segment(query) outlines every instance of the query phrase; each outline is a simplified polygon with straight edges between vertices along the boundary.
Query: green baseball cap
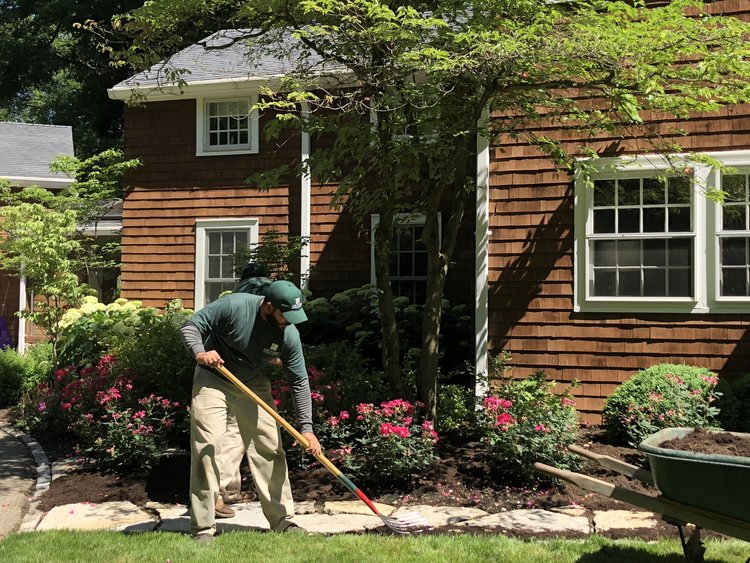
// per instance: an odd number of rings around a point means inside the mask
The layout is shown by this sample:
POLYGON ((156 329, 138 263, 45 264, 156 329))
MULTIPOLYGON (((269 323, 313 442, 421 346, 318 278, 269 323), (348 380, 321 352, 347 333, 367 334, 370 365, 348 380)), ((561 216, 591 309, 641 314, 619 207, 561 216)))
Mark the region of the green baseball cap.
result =
POLYGON ((265 293, 265 300, 270 302, 281 311, 286 320, 293 324, 301 323, 308 320, 305 312, 303 306, 305 299, 300 289, 296 287, 293 283, 285 280, 277 280, 270 284, 265 293))

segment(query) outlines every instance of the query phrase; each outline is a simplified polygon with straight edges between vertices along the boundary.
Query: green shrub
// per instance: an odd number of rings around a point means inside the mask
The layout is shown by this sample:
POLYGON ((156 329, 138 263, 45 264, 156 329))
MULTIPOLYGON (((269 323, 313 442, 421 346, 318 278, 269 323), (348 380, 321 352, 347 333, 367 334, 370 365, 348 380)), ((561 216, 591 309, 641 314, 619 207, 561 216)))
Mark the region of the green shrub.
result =
POLYGON ((527 378, 522 380, 502 379, 495 391, 483 401, 482 408, 477 414, 479 427, 483 432, 482 440, 487 446, 490 454, 496 462, 498 473, 509 480, 519 482, 536 482, 549 479, 534 470, 533 463, 542 462, 562 469, 577 470, 581 464, 579 459, 566 448, 578 439, 578 416, 569 386, 559 395, 554 393, 555 382, 548 380, 542 370, 527 378))
POLYGON ((462 385, 452 384, 443 384, 438 386, 437 413, 437 421, 439 433, 467 430, 473 425, 475 417, 475 390, 462 385))
POLYGON ((95 298, 86 298, 81 308, 69 310, 66 314, 61 335, 61 365, 79 368, 96 365, 105 355, 113 355, 117 360, 115 369, 132 380, 137 392, 144 396, 151 394, 162 396, 187 404, 190 398, 192 377, 195 363, 186 351, 180 337, 179 326, 192 314, 191 310, 183 308, 180 300, 175 300, 167 304, 163 312, 153 307, 143 307, 139 301, 132 301, 122 298, 106 306, 97 302, 95 298))
MULTIPOLYGON (((371 284, 357 288, 349 289, 335 295, 329 300, 322 298, 311 299, 305 306, 309 321, 300 326, 302 341, 310 345, 346 341, 354 344, 364 359, 378 366, 381 361, 381 333, 376 289, 371 284)), ((440 368, 446 373, 461 367, 466 361, 473 359, 473 325, 464 305, 452 306, 444 299, 442 308, 440 368)), ((407 297, 396 297, 394 301, 397 325, 400 339, 401 352, 404 357, 410 350, 422 348, 422 306, 411 304, 407 297)))
POLYGON ((52 355, 52 346, 48 343, 40 343, 29 348, 24 356, 20 355, 12 348, 0 348, 0 405, 13 405, 17 403, 22 395, 42 381, 48 381, 51 377, 53 368, 52 355))
POLYGON ((183 322, 188 319, 193 311, 182 308, 181 301, 175 300, 167 304, 163 313, 150 308, 139 314, 140 323, 136 335, 122 339, 113 346, 112 353, 117 359, 117 370, 131 378, 136 390, 140 396, 156 395, 166 397, 184 404, 190 403, 195 361, 186 350, 182 341, 179 329, 183 322))
POLYGON ((750 418, 747 413, 750 413, 750 374, 747 374, 734 381, 730 381, 722 379, 716 387, 717 395, 720 395, 715 405, 719 408, 718 419, 721 427, 725 430, 739 432, 750 432, 750 418))
POLYGON ((719 378, 706 368, 686 365, 658 364, 635 374, 615 390, 605 401, 603 412, 603 420, 608 436, 617 443, 636 447, 645 438, 661 429, 671 427, 707 427, 715 425, 718 410, 714 404, 716 397, 715 389, 719 378))
POLYGON ((0 405, 14 404, 18 399, 25 366, 25 361, 13 348, 0 348, 0 405))

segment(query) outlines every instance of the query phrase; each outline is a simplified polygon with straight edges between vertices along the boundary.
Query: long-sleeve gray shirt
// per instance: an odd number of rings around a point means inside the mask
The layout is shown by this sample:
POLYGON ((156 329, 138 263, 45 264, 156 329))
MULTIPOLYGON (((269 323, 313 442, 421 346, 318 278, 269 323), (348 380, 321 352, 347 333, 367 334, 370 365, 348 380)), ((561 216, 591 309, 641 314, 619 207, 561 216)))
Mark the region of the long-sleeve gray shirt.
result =
POLYGON ((228 370, 245 383, 258 376, 259 368, 276 358, 281 359, 284 371, 291 387, 295 410, 302 432, 312 432, 312 403, 308 377, 298 330, 294 325, 287 326, 283 332, 262 318, 259 310, 264 297, 243 293, 238 293, 225 296, 211 303, 194 314, 190 320, 185 322, 180 329, 184 345, 193 356, 208 350, 216 350, 223 359, 228 370))

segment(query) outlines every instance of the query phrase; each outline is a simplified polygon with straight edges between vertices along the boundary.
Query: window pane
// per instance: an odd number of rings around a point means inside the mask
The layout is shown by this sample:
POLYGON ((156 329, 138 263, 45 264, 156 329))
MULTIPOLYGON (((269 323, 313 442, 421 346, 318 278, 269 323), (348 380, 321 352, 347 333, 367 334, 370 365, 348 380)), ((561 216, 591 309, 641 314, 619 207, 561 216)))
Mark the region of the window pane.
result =
POLYGON ((657 178, 643 178, 643 205, 656 204, 665 204, 665 186, 664 181, 657 178))
POLYGON ((619 277, 619 296, 641 296, 641 281, 640 270, 621 270, 619 277))
POLYGON ((616 263, 616 241, 594 241, 593 250, 593 266, 614 266, 616 263))
POLYGON ((666 240, 643 240, 643 262, 644 266, 666 266, 666 240))
POLYGON ((748 294, 746 278, 746 268, 722 268, 721 296, 747 296, 748 294))
POLYGON ((677 208, 669 208, 668 213, 668 226, 669 232, 691 232, 691 226, 690 207, 679 207, 677 208))
POLYGON ((722 226, 724 230, 747 230, 746 213, 746 207, 743 205, 735 205, 727 204, 722 209, 723 224, 722 226))
POLYGON ((725 238, 721 240, 721 259, 722 265, 748 265, 746 250, 746 238, 725 238))
POLYGON ((618 206, 631 205, 640 205, 640 179, 618 180, 618 206))
POLYGON ((640 232, 640 209, 618 209, 618 233, 631 233, 640 232))
POLYGON ((691 200, 691 183, 690 179, 683 177, 668 178, 668 204, 690 204, 691 200))
POLYGON ((686 239, 684 240, 672 240, 668 241, 668 251, 669 265, 673 267, 678 266, 685 266, 690 267, 692 264, 690 246, 690 241, 686 239))
POLYGON ((230 277, 234 277, 233 256, 234 255, 222 256, 222 268, 221 277, 226 278, 230 277))
POLYGON ((229 133, 229 144, 238 144, 238 136, 237 132, 234 132, 234 131, 229 133))
POLYGON ((248 144, 248 132, 246 131, 241 131, 240 134, 239 140, 240 144, 248 144))
POLYGON ((746 175, 742 174, 743 175, 722 175, 722 189, 728 193, 727 201, 742 202, 746 202, 746 175))
POLYGON ((618 249, 617 256, 617 260, 618 266, 641 266, 640 241, 619 241, 617 248, 618 249))
POLYGON ((223 232, 222 235, 222 254, 230 254, 234 252, 234 232, 223 232))
POLYGON ((208 261, 208 278, 217 278, 221 277, 221 256, 209 256, 208 261))
POLYGON ((594 233, 615 233, 615 214, 614 210, 594 210, 594 233))
POLYGON ((414 254, 414 276, 427 276, 427 254, 422 252, 414 254))
POLYGON ((212 147, 213 146, 218 144, 218 135, 215 133, 211 133, 209 136, 209 143, 212 147))
POLYGON ((690 272, 689 270, 678 269, 676 270, 669 270, 669 296, 682 297, 690 297, 692 294, 692 286, 690 272))
POLYGON ((389 257, 389 271, 391 276, 398 276, 398 254, 392 253, 389 257))
POLYGON ((397 249, 401 251, 411 251, 413 247, 413 243, 412 234, 411 230, 406 230, 400 232, 398 236, 398 245, 397 249))
POLYGON ((644 208, 643 213, 643 219, 644 223, 643 228, 643 232, 665 232, 665 213, 664 208, 644 208))
POLYGON ((594 207, 609 206, 615 206, 615 180, 599 180, 594 182, 594 207))
POLYGON ((410 276, 414 275, 412 264, 412 254, 401 253, 403 254, 399 254, 399 276, 410 276))
POLYGON ((616 270, 596 270, 594 276, 593 296, 612 296, 616 295, 616 270))
POLYGON ((219 254, 221 250, 221 233, 213 232, 208 234, 208 250, 209 254, 219 254))
POLYGON ((643 271, 644 277, 644 296, 666 296, 666 271, 657 269, 647 269, 643 271))
POLYGON ((240 231, 235 233, 235 237, 237 249, 241 247, 248 247, 248 231, 240 231))
POLYGON ((207 282, 205 291, 206 295, 205 301, 208 303, 214 301, 218 298, 221 293, 221 284, 214 282, 207 282))

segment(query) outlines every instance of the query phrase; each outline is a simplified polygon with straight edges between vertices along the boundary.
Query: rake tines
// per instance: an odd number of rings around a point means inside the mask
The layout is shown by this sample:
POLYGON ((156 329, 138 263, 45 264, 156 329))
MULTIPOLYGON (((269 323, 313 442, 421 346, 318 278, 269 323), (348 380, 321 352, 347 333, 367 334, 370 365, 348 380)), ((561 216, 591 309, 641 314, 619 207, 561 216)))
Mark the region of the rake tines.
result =
POLYGON ((377 514, 386 525, 389 528, 393 531, 400 534, 408 534, 420 532, 428 530, 432 528, 432 526, 427 519, 417 512, 411 512, 402 514, 396 517, 390 517, 382 515, 378 512, 377 514))

